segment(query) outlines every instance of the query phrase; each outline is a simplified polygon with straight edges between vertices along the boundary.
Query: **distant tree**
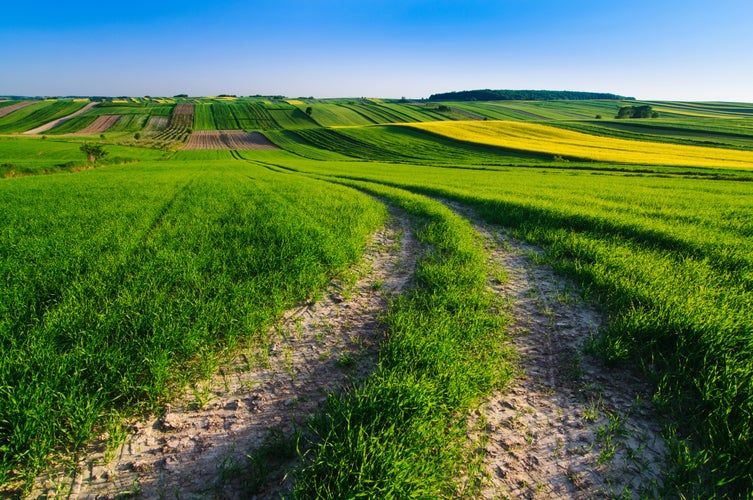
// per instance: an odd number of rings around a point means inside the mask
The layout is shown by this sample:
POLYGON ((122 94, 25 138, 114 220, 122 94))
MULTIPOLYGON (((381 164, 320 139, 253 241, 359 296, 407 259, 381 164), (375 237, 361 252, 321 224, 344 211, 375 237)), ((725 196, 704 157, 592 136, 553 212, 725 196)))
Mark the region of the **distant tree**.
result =
POLYGON ((104 150, 103 146, 98 144, 90 144, 85 142, 80 146, 80 150, 87 155, 87 158, 90 163, 93 163, 107 156, 108 152, 104 150))
POLYGON ((595 119, 602 119, 602 115, 598 114, 596 116, 595 114, 595 119))
POLYGON ((186 94, 178 94, 172 97, 176 98, 188 98, 188 95, 186 94))
POLYGON ((136 132, 134 135, 134 139, 136 140, 140 140, 141 136, 141 133, 140 132, 136 132))
POLYGON ((650 105, 646 105, 634 106, 621 106, 616 117, 617 119, 632 118, 655 118, 659 117, 658 112, 654 111, 650 105))
POLYGON ((313 112, 313 110, 311 106, 308 106, 305 111, 308 116, 311 116, 313 112))

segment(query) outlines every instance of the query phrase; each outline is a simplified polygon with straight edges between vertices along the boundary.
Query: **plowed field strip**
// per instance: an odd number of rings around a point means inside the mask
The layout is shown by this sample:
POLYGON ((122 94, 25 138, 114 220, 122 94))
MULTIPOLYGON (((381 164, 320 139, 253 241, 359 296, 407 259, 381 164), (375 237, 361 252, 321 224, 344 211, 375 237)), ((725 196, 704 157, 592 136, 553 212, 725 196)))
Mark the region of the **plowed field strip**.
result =
POLYGON ((122 115, 104 115, 99 117, 90 125, 75 133, 75 135, 90 135, 104 132, 111 128, 120 119, 122 115))
POLYGON ((27 131, 22 133, 25 135, 31 135, 40 133, 45 132, 71 119, 84 113, 90 109, 98 104, 98 102, 91 102, 79 110, 65 117, 54 120, 43 125, 27 131))
POLYGON ((175 108, 173 114, 176 115, 194 115, 194 105, 192 104, 182 103, 184 104, 178 104, 175 108))
POLYGON ((28 101, 26 102, 22 102, 14 104, 0 108, 0 118, 1 118, 17 110, 36 103, 33 101, 28 101))
POLYGON ((194 132, 190 137, 186 145, 183 149, 188 150, 274 150, 279 148, 270 142, 266 137, 261 134, 256 132, 250 133, 239 130, 200 130, 194 132))

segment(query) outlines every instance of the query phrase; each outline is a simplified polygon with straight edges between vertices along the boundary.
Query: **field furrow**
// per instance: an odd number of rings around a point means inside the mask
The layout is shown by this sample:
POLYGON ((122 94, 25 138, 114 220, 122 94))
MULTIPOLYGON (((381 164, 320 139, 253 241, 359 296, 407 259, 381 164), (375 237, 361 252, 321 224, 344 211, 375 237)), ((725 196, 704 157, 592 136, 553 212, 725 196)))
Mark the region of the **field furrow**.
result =
POLYGON ((258 132, 250 133, 239 130, 198 130, 192 133, 183 149, 186 150, 275 150, 279 148, 258 132))

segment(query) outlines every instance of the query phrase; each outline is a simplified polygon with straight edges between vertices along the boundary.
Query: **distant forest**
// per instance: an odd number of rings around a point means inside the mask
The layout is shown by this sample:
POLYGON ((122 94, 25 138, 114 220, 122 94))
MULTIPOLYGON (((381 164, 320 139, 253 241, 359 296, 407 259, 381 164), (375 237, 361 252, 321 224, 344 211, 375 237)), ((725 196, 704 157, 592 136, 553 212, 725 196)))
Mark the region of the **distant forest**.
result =
POLYGON ((482 90, 471 90, 451 92, 434 94, 429 97, 429 101, 481 101, 504 100, 592 100, 596 99, 607 100, 634 100, 635 98, 621 96, 609 93, 582 92, 574 91, 530 90, 496 90, 484 89, 482 90))

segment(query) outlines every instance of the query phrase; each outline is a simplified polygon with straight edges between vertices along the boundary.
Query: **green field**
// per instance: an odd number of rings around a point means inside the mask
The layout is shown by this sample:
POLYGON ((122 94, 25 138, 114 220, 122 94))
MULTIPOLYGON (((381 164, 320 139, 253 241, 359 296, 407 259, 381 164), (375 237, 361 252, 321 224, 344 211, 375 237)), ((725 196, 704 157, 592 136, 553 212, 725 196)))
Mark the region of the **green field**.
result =
POLYGON ((61 127, 60 134, 79 130, 102 114, 123 114, 116 126, 96 141, 110 154, 92 166, 78 148, 85 139, 68 136, 28 137, 13 135, 83 107, 83 101, 42 101, 0 118, 0 205, 0 485, 0 493, 29 485, 36 474, 126 419, 161 409, 187 385, 206 376, 241 345, 264 349, 265 331, 284 311, 312 297, 359 259, 372 232, 385 222, 387 205, 407 212, 416 227, 418 263, 409 289, 383 313, 388 332, 376 370, 367 380, 329 398, 312 423, 303 466, 296 476, 299 497, 453 497, 475 457, 465 434, 465 417, 494 389, 504 389, 513 372, 505 341, 505 314, 498 314, 484 282, 489 271, 482 243, 468 220, 445 207, 445 200, 465 207, 485 222, 543 250, 539 259, 584 288, 584 295, 606 313, 608 321, 587 343, 608 366, 633 366, 653 388, 654 403, 663 416, 671 461, 661 494, 672 497, 744 497, 753 493, 753 166, 753 104, 652 102, 658 119, 614 120, 621 101, 589 101, 424 103, 369 99, 285 101, 260 98, 175 99, 104 102, 61 127), (283 151, 179 151, 193 130, 258 130, 283 151), (167 116, 164 130, 144 130, 151 116, 167 116), (605 154, 577 152, 573 136, 605 154), (31 175, 81 170, 72 175, 31 175))
POLYGON ((32 105, 13 112, 1 118, 0 119, 0 134, 18 133, 33 129, 48 122, 64 117, 84 107, 88 101, 68 100, 60 100, 52 99, 38 102, 32 105))

